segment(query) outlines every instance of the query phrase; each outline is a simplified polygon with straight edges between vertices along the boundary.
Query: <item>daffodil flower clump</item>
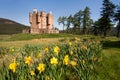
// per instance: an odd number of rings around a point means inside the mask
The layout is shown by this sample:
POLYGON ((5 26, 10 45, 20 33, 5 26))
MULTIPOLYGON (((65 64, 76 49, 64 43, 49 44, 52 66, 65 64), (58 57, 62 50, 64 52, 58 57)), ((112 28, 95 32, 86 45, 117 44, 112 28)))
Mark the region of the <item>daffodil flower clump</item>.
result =
MULTIPOLYGON (((3 63, 4 68, 3 66, 1 70, 0 71, 0 76, 1 80, 6 80, 4 79, 11 80, 67 80, 69 75, 69 78, 71 78, 71 80, 77 79, 78 80, 90 80, 92 76, 93 79, 95 75, 95 65, 96 65, 102 60, 101 55, 102 47, 100 43, 90 40, 84 40, 77 38, 73 39, 70 39, 63 42, 59 44, 53 44, 49 46, 48 45, 41 48, 41 46, 26 46, 19 50, 16 54, 20 56, 15 56, 15 51, 17 50, 9 48, 8 53, 14 52, 14 54, 10 54, 10 55, 15 57, 15 58, 12 62, 8 62, 8 66, 3 63)), ((3 50, 2 51, 3 53, 3 50)))

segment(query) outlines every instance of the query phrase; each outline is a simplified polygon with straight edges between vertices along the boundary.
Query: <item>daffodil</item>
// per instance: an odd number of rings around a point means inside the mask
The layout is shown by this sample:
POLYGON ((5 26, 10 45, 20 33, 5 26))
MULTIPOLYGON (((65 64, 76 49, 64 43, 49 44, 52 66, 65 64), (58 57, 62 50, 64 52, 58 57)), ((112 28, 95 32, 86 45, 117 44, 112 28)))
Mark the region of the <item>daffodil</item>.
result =
POLYGON ((13 72, 15 72, 17 67, 17 64, 15 60, 14 61, 14 62, 9 65, 9 69, 13 72))
POLYGON ((54 65, 58 64, 58 59, 54 57, 50 59, 50 63, 54 65))
POLYGON ((32 59, 29 55, 29 57, 25 57, 25 59, 24 59, 26 64, 30 65, 32 63, 32 59))
POLYGON ((68 65, 69 63, 69 55, 65 55, 63 62, 63 64, 68 65))
POLYGON ((41 63, 40 63, 38 67, 37 68, 37 69, 39 72, 40 73, 44 72, 45 68, 45 64, 41 63))
POLYGON ((73 45, 71 44, 73 43, 69 42, 69 46, 73 45))
POLYGON ((35 74, 35 73, 32 69, 30 72, 30 75, 34 76, 35 74))
POLYGON ((74 54, 73 53, 73 51, 70 51, 70 55, 74 54))
POLYGON ((54 49, 54 53, 58 55, 59 51, 60 50, 58 46, 55 46, 54 49))
POLYGON ((40 52, 37 57, 40 58, 44 57, 43 56, 42 52, 41 54, 40 52))
POLYGON ((14 52, 15 50, 12 46, 10 49, 11 52, 14 52))
POLYGON ((47 54, 49 50, 47 46, 44 50, 47 54))
POLYGON ((47 76, 46 75, 45 80, 53 80, 49 78, 51 77, 47 76))
POLYGON ((87 50, 87 46, 83 46, 85 45, 81 46, 81 47, 83 50, 87 50))
POLYGON ((70 61, 70 63, 72 66, 76 66, 78 64, 74 61, 70 61))
POLYGON ((85 60, 83 58, 82 63, 85 64, 85 60))

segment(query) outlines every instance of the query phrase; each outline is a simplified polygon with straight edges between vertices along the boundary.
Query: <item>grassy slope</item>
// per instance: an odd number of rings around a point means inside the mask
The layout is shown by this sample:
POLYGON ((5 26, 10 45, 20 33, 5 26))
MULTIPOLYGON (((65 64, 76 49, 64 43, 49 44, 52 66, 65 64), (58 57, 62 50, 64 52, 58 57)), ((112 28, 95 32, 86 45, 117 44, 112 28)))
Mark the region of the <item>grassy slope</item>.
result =
POLYGON ((24 29, 28 29, 29 27, 18 23, 14 21, 8 19, 0 18, 0 34, 11 34, 22 33, 23 28, 24 29))
POLYGON ((92 36, 83 36, 67 34, 45 34, 39 35, 23 34, 19 34, 10 36, 3 35, 0 35, 0 47, 2 46, 6 46, 8 47, 13 46, 18 47, 22 47, 26 44, 30 44, 34 45, 37 44, 37 45, 39 44, 43 46, 44 44, 46 45, 54 43, 57 43, 59 39, 68 37, 72 37, 87 38, 96 38, 94 39, 102 41, 103 45, 103 58, 102 63, 97 66, 97 70, 98 76, 96 77, 100 78, 97 80, 119 80, 120 78, 120 38, 110 37, 104 38, 92 36))
POLYGON ((104 47, 103 52, 103 59, 102 63, 98 66, 98 71, 99 77, 100 79, 98 80, 119 80, 120 78, 120 39, 114 38, 108 38, 108 41, 107 38, 103 44, 103 49, 104 47))

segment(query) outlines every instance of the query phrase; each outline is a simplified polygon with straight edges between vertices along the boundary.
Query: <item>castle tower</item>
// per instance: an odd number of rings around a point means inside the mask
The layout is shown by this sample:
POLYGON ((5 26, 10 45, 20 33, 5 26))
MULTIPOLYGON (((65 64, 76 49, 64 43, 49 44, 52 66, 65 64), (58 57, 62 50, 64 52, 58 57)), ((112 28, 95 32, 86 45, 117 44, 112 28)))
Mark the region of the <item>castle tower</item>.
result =
POLYGON ((52 31, 53 27, 53 17, 52 12, 49 12, 47 16, 47 29, 51 29, 52 31))
POLYGON ((38 28, 41 29, 42 29, 41 24, 41 13, 39 11, 37 14, 37 18, 38 28))
POLYGON ((31 30, 31 33, 39 33, 37 22, 37 9, 33 9, 33 13, 34 14, 30 13, 30 18, 31 28, 30 32, 31 30))
POLYGON ((29 20, 31 26, 32 24, 32 13, 29 13, 29 20))
POLYGON ((41 25, 42 29, 46 29, 46 23, 47 25, 46 20, 46 15, 45 11, 42 11, 41 14, 41 25))

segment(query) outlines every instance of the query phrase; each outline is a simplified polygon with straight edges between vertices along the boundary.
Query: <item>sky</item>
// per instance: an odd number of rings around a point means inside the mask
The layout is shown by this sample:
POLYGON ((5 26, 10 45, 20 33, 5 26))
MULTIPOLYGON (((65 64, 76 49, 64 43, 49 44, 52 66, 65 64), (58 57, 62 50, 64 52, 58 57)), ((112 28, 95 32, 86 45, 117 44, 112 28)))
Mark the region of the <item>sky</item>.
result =
MULTIPOLYGON (((22 24, 30 26, 29 19, 29 12, 33 12, 33 9, 36 8, 38 12, 39 11, 46 11, 44 12, 49 13, 51 10, 54 17, 54 27, 56 27, 60 29, 62 29, 62 25, 59 25, 57 21, 57 19, 61 16, 69 16, 71 14, 73 15, 80 10, 84 10, 84 9, 87 5, 90 9, 91 15, 90 13, 91 18, 95 21, 99 18, 100 18, 100 13, 101 9, 100 9, 102 6, 102 1, 104 0, 0 0, 0 18, 5 18, 13 20, 22 24)), ((120 0, 109 0, 111 1, 115 4, 118 5, 120 2, 120 0)))

